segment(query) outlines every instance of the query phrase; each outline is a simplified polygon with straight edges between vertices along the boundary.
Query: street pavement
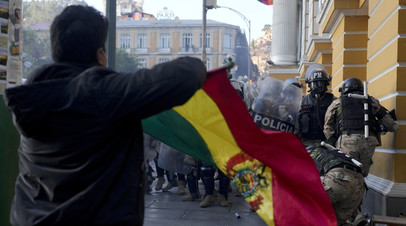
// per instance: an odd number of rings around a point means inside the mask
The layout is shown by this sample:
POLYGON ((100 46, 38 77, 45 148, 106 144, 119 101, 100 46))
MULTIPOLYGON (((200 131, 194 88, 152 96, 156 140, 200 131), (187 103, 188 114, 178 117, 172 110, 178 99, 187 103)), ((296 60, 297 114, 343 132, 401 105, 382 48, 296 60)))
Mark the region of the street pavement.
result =
MULTIPOLYGON (((202 209, 199 205, 202 199, 191 201, 182 201, 183 195, 177 195, 178 188, 176 186, 167 192, 155 191, 154 188, 157 181, 156 179, 152 185, 152 191, 145 194, 145 209, 144 226, 229 226, 265 226, 266 224, 259 215, 249 209, 250 207, 243 197, 239 196, 236 187, 232 186, 234 191, 229 193, 228 202, 231 204, 227 207, 221 207, 218 202, 218 198, 208 207, 202 209), (241 217, 237 218, 236 213, 241 217)), ((199 189, 201 194, 204 195, 204 186, 199 182, 199 189)), ((218 182, 217 180, 214 187, 218 188, 218 182)), ((188 195, 188 189, 186 188, 187 193, 188 195)))

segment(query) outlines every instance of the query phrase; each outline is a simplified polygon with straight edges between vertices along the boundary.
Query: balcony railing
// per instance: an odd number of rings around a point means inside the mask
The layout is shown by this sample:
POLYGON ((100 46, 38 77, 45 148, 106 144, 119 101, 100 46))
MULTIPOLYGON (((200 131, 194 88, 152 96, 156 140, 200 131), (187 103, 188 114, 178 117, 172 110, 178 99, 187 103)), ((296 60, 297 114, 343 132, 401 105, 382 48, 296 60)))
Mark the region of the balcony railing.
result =
MULTIPOLYGON (((211 53, 212 48, 208 47, 206 49, 206 53, 211 53)), ((204 48, 199 48, 199 51, 202 52, 202 49, 204 48)))
POLYGON ((195 48, 193 47, 186 47, 188 48, 184 47, 181 47, 179 50, 180 53, 195 53, 195 48))
POLYGON ((170 53, 171 52, 171 48, 157 48, 157 52, 160 53, 170 53))
POLYGON ((136 48, 135 51, 135 53, 140 54, 145 54, 149 52, 149 49, 147 48, 136 48))
POLYGON ((223 53, 228 54, 234 54, 235 52, 235 50, 231 48, 223 48, 223 53))

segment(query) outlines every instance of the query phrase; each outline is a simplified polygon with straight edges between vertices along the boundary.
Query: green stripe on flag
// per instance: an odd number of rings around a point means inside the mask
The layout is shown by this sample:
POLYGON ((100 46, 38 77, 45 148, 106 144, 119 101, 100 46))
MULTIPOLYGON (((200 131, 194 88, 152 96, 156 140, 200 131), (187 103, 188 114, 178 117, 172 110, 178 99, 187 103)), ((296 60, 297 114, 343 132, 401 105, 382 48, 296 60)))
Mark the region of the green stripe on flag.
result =
POLYGON ((142 120, 143 131, 148 134, 166 144, 176 149, 207 163, 215 165, 214 161, 206 144, 200 135, 192 125, 180 115, 173 110, 168 110, 158 114, 142 120))

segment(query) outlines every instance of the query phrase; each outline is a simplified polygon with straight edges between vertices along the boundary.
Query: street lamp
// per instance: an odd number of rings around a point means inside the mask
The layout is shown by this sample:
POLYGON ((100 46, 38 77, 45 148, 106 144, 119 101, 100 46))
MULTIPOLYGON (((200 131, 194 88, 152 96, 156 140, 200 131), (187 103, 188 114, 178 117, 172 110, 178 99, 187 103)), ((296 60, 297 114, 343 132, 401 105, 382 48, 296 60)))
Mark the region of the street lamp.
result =
POLYGON ((250 51, 251 33, 251 21, 244 16, 243 14, 236 10, 232 8, 223 6, 217 6, 217 8, 225 8, 230 10, 236 13, 243 19, 247 26, 249 31, 248 43, 248 73, 247 73, 249 78, 251 79, 250 73, 251 71, 251 64, 250 51))
POLYGON ((207 60, 206 49, 207 45, 206 40, 206 30, 207 14, 207 10, 209 9, 216 8, 217 6, 217 0, 203 0, 203 11, 202 16, 203 14, 202 23, 202 60, 206 66, 207 60))
POLYGON ((206 64, 206 28, 207 6, 206 0, 203 0, 203 15, 202 38, 202 60, 204 64, 205 66, 206 64))

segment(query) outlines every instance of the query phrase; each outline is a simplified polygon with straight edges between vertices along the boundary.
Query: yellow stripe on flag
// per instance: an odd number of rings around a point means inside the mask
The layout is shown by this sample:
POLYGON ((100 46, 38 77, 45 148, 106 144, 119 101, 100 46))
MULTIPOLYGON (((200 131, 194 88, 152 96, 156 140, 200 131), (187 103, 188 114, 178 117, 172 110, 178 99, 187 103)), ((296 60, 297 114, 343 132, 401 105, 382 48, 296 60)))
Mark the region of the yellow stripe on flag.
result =
POLYGON ((237 144, 223 116, 214 101, 202 90, 198 90, 186 104, 174 108, 174 110, 183 117, 191 124, 192 124, 201 136, 207 145, 217 166, 225 166, 230 157, 236 155, 242 151, 237 144))
POLYGON ((272 189, 272 173, 271 169, 252 157, 247 155, 237 144, 231 132, 223 115, 214 101, 202 90, 198 90, 186 104, 173 108, 173 109, 193 126, 207 145, 211 153, 213 159, 219 169, 230 177, 246 200, 268 225, 274 225, 272 189))

